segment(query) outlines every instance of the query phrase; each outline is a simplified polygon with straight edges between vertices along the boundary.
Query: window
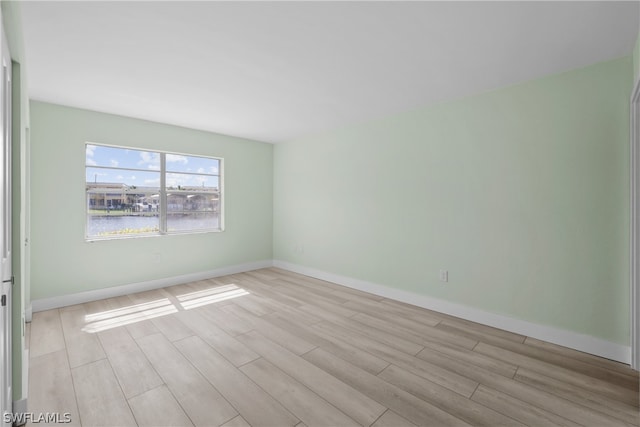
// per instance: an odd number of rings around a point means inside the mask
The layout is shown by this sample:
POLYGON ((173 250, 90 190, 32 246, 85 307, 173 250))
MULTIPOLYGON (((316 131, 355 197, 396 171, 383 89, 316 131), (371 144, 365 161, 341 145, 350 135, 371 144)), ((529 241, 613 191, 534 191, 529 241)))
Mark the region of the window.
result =
POLYGON ((86 238, 90 240, 150 235, 213 231, 222 231, 222 204, 221 177, 222 159, 216 158, 126 148, 86 143, 86 238))

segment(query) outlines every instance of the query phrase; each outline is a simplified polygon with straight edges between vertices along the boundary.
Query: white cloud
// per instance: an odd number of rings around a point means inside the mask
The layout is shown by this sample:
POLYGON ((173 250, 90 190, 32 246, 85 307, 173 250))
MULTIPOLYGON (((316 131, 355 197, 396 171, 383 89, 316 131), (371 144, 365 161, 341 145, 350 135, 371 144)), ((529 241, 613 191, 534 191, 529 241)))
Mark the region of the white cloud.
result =
POLYGON ((205 169, 201 167, 202 168, 198 168, 197 171, 199 173, 205 173, 205 169))
POLYGON ((97 165, 96 161, 92 159, 92 156, 93 158, 96 147, 97 146, 90 145, 86 145, 86 165, 89 166, 93 166, 97 165))
POLYGON ((119 163, 117 160, 111 159, 110 162, 111 166, 114 167, 118 167, 119 163))
POLYGON ((215 166, 211 166, 210 169, 210 173, 214 174, 218 174, 219 172, 218 167, 215 166))
POLYGON ((140 156, 141 160, 138 163, 138 165, 146 165, 144 164, 157 165, 159 166, 159 154, 157 153, 152 153, 146 152, 142 151, 144 152, 140 152, 140 156))
POLYGON ((148 169, 153 170, 160 170, 160 166, 155 164, 150 164, 149 166, 148 164, 148 169))
POLYGON ((159 178, 155 179, 146 179, 144 180, 144 184, 151 185, 149 184, 153 184, 158 185, 160 180, 159 178))
POLYGON ((167 187, 175 187, 185 185, 187 185, 190 177, 190 175, 171 173, 172 174, 167 174, 166 183, 167 187))
POLYGON ((128 179, 135 180, 136 178, 136 176, 132 176, 128 179))
POLYGON ((181 155, 170 154, 166 154, 166 162, 187 164, 188 160, 185 156, 181 155))
POLYGON ((119 175, 115 177, 117 178, 115 179, 119 180, 123 180, 125 178, 121 175, 119 175))

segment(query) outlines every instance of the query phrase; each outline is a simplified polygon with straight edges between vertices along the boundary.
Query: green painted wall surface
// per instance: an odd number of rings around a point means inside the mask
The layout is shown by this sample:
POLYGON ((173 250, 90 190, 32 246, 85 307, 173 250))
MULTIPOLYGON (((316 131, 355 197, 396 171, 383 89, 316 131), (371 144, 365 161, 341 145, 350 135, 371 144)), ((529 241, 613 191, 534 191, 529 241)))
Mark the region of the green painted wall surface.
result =
POLYGON ((272 185, 273 145, 140 120, 31 101, 31 299, 37 299, 198 272, 249 262, 272 259, 272 185), (85 242, 85 145, 86 141, 193 154, 223 157, 225 172, 225 232, 195 234, 85 242), (160 254, 160 262, 154 262, 155 253, 160 254))
POLYGON ((640 70, 640 35, 639 33, 633 52, 632 56, 633 58, 633 64, 634 74, 633 72, 634 81, 638 79, 638 74, 640 70))
POLYGON ((631 56, 557 75, 276 146, 274 153, 274 258, 330 272, 430 296, 508 316, 599 337, 620 344, 629 344, 628 232, 629 228, 628 102, 633 70, 631 56), (438 282, 439 269, 449 270, 449 283, 438 282))

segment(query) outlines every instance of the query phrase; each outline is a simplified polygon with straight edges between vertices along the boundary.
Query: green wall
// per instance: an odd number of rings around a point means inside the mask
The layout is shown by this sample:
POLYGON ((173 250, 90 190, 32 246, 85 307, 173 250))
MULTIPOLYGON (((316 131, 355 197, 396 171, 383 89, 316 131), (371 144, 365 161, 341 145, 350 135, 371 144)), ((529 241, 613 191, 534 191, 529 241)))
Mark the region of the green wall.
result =
POLYGON ((276 146, 274 156, 274 259, 401 289, 528 321, 595 336, 624 345, 629 344, 629 270, 628 249, 629 209, 628 112, 633 68, 631 56, 541 79, 276 146), (439 269, 449 270, 449 283, 438 282, 439 269))
POLYGON ((634 72, 633 74, 634 80, 637 80, 639 71, 640 71, 640 34, 639 34, 632 54, 633 60, 633 68, 634 72))
POLYGON ((211 270, 227 266, 272 259, 272 187, 273 145, 140 120, 31 101, 31 299, 37 299, 211 270), (225 231, 218 233, 179 235, 100 241, 89 243, 84 240, 85 208, 85 144, 91 142, 223 157, 225 170, 225 231), (154 254, 160 254, 160 262, 156 261, 154 254))

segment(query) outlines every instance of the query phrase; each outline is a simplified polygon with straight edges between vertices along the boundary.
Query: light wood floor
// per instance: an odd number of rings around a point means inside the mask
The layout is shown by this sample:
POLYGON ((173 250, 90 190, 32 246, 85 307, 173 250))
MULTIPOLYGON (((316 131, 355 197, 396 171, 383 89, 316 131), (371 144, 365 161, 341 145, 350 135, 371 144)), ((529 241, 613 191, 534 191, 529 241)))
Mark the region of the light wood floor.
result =
POLYGON ((458 425, 601 426, 638 425, 638 374, 628 366, 551 344, 385 299, 311 278, 271 268, 33 314, 30 332, 29 412, 71 412, 72 425, 160 426, 165 425, 235 426, 422 426, 458 425))

